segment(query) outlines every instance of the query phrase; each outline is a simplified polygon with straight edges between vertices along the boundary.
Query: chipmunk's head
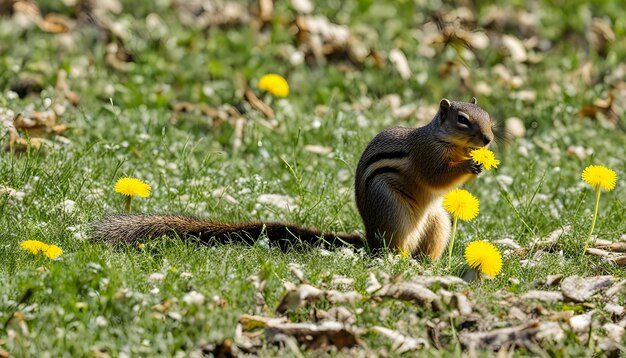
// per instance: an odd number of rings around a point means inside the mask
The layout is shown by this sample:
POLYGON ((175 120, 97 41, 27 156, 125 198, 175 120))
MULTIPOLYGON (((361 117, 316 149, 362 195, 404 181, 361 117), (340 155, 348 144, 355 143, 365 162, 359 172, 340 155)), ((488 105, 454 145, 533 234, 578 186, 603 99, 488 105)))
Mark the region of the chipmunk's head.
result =
POLYGON ((493 127, 494 123, 486 111, 476 105, 476 100, 473 96, 471 102, 462 102, 450 101, 444 98, 440 102, 437 118, 442 134, 441 138, 445 138, 446 141, 456 146, 468 149, 473 149, 486 146, 490 144, 494 138, 493 127))

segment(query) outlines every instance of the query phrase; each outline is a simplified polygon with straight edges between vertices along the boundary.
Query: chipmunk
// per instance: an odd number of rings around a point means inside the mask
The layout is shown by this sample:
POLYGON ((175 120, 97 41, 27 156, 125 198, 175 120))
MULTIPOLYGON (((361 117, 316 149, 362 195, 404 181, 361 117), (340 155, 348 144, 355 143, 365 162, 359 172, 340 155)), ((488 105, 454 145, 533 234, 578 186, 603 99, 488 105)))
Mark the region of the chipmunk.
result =
POLYGON ((273 222, 227 223, 171 214, 125 214, 108 216, 93 226, 93 235, 97 238, 108 241, 132 241, 163 236, 198 237, 203 243, 237 241, 253 244, 263 233, 272 242, 285 249, 294 243, 294 239, 312 244, 351 245, 357 247, 368 247, 374 250, 385 247, 400 251, 407 251, 414 256, 423 255, 436 259, 440 257, 449 239, 451 220, 442 207, 443 194, 482 173, 483 167, 468 156, 471 150, 488 145, 493 139, 493 122, 488 113, 476 105, 476 98, 470 102, 457 102, 441 99, 437 113, 431 122, 425 126, 417 128, 396 127, 385 130, 374 137, 364 151, 357 166, 355 178, 355 191, 356 203, 365 227, 365 238, 358 234, 342 233, 324 233, 317 229, 307 228, 294 224, 273 222))

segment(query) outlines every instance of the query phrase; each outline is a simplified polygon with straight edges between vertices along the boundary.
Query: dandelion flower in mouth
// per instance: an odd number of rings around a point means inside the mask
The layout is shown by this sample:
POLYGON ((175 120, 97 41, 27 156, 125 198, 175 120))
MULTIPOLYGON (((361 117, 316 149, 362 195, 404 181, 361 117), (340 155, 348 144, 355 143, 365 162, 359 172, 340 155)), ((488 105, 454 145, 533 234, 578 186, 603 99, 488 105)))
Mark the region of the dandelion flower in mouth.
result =
POLYGON ((492 168, 496 168, 500 163, 500 161, 496 159, 494 153, 488 149, 484 147, 477 149, 470 152, 470 156, 474 162, 478 163, 483 165, 486 170, 490 170, 492 168))
POLYGON ((492 244, 486 241, 473 241, 465 248, 465 259, 470 267, 479 271, 492 278, 498 275, 502 269, 502 258, 498 249, 492 244))
POLYGON ((150 192, 151 187, 146 183, 138 179, 134 178, 121 178, 116 182, 115 187, 115 191, 123 195, 130 196, 138 196, 144 198, 148 197, 150 192))
POLYGON ((601 188, 606 191, 610 191, 615 188, 616 182, 616 172, 604 166, 591 165, 586 167, 582 173, 582 179, 591 186, 595 188, 601 188))
POLYGON ((479 213, 479 200, 466 190, 462 189, 454 189, 446 194, 444 198, 443 205, 446 211, 447 211, 455 217, 468 221, 474 219, 479 213))
POLYGON ((279 75, 275 74, 266 74, 260 78, 258 85, 259 89, 266 91, 277 97, 287 97, 289 94, 289 87, 288 83, 285 78, 279 75))

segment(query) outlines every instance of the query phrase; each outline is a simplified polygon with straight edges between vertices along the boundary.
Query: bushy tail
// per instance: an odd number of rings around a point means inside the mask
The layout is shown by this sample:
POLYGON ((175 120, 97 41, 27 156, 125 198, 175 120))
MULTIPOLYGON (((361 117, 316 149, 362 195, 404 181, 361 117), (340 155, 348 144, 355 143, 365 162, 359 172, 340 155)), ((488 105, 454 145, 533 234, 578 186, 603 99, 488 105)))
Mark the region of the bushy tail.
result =
POLYGON ((97 240, 112 242, 132 242, 164 236, 177 236, 183 238, 195 237, 205 243, 243 242, 252 245, 263 235, 267 237, 269 241, 284 249, 290 247, 299 242, 305 242, 313 245, 330 244, 330 246, 337 246, 350 245, 358 247, 362 247, 366 244, 360 235, 343 233, 323 233, 319 230, 301 227, 297 225, 274 222, 263 223, 257 222, 233 224, 229 223, 214 222, 187 216, 164 214, 124 214, 107 216, 92 226, 92 236, 97 240))

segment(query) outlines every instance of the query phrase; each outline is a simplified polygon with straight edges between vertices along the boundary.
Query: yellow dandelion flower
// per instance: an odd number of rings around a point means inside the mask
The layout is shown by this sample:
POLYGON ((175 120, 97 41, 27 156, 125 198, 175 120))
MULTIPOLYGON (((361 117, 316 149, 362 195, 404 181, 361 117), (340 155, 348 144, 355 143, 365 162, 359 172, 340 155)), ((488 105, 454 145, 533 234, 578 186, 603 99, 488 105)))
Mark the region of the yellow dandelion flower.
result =
POLYGON ((616 172, 604 166, 591 165, 586 167, 582 173, 582 179, 591 186, 595 188, 599 188, 600 187, 606 191, 610 191, 615 188, 616 182, 616 172))
POLYGON ((61 249, 56 245, 49 245, 48 249, 42 250, 47 257, 51 259, 54 259, 61 255, 63 253, 61 249))
POLYGON ((466 190, 462 189, 454 189, 446 194, 444 198, 443 205, 446 211, 447 211, 454 216, 466 221, 474 219, 479 213, 479 200, 466 190))
POLYGON ((49 245, 37 240, 27 240, 20 243, 20 247, 31 252, 33 255, 37 255, 40 252, 48 248, 49 245))
POLYGON ((501 272, 502 268, 502 258, 500 253, 496 246, 486 241, 473 241, 465 248, 465 258, 469 266, 480 271, 486 275, 493 278, 501 272))
POLYGON ((48 258, 54 259, 62 254, 62 250, 56 245, 49 245, 43 242, 36 240, 27 240, 22 242, 21 242, 20 246, 24 249, 30 251, 33 255, 37 255, 38 253, 43 252, 48 258))
POLYGON ((259 89, 266 91, 277 97, 287 97, 289 94, 289 87, 288 83, 285 78, 279 75, 275 74, 268 74, 261 77, 258 84, 259 89))
POLYGON ((483 165, 486 170, 490 170, 492 168, 496 168, 500 163, 500 161, 496 159, 494 153, 488 149, 484 147, 477 149, 470 152, 470 156, 474 162, 478 163, 483 165))
POLYGON ((613 170, 603 166, 591 165, 582 170, 582 179, 591 186, 596 189, 596 193, 594 213, 588 237, 583 250, 583 255, 589 246, 598 215, 600 194, 602 188, 606 191, 610 191, 615 188, 617 176, 613 170))
POLYGON ((115 187, 115 191, 123 195, 130 196, 138 196, 144 198, 148 197, 150 192, 151 187, 146 183, 138 179, 134 178, 121 178, 116 182, 115 187))

